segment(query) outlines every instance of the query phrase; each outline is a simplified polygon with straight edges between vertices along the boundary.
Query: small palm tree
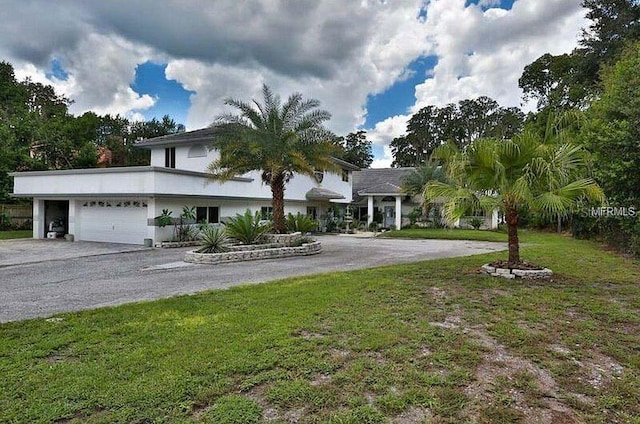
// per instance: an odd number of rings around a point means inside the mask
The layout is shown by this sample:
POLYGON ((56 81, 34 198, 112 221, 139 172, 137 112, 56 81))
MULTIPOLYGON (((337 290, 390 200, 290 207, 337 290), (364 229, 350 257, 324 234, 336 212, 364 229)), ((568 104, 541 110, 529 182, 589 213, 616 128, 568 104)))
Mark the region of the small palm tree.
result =
POLYGON ((271 187, 273 212, 273 229, 279 233, 286 232, 284 209, 284 193, 287 182, 297 173, 312 176, 319 170, 338 170, 332 156, 336 151, 336 146, 331 142, 333 135, 323 127, 323 122, 331 118, 327 111, 317 109, 320 104, 316 99, 304 100, 299 93, 292 94, 283 105, 279 96, 273 94, 270 87, 263 85, 263 104, 255 100, 249 103, 234 99, 227 99, 225 103, 239 110, 240 114, 228 114, 220 116, 213 125, 217 130, 212 145, 220 151, 220 158, 209 165, 209 170, 214 179, 224 181, 251 171, 261 171, 263 182, 271 187))
MULTIPOLYGON (((434 161, 427 161, 410 173, 405 176, 402 182, 402 188, 408 195, 415 196, 422 196, 427 184, 432 181, 445 181, 445 175, 443 167, 434 161)), ((428 216, 432 206, 432 202, 422 201, 422 216, 428 216)))
POLYGON ((427 200, 444 199, 445 218, 451 222, 455 221, 471 210, 483 209, 489 211, 499 207, 504 212, 508 233, 509 265, 517 265, 520 261, 518 233, 519 214, 522 207, 526 206, 547 216, 568 215, 581 198, 604 203, 604 193, 594 180, 585 176, 588 155, 584 149, 558 138, 553 142, 531 131, 526 131, 511 140, 501 141, 490 139, 478 140, 462 151, 451 145, 442 146, 434 152, 434 157, 444 162, 448 178, 447 182, 433 181, 427 184, 424 195, 427 200))

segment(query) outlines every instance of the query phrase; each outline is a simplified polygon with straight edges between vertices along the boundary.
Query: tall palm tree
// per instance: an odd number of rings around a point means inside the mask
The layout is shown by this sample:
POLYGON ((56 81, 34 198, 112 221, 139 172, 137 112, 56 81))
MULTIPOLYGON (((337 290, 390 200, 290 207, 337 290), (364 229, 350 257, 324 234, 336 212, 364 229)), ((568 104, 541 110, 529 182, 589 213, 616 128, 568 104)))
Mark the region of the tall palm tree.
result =
POLYGON ((585 176, 588 157, 584 149, 560 138, 553 142, 532 131, 525 131, 511 140, 501 141, 490 139, 478 140, 462 151, 451 145, 442 146, 434 152, 434 157, 444 161, 448 177, 448 182, 433 181, 427 184, 424 195, 427 200, 444 199, 445 218, 452 222, 458 219, 470 210, 499 208, 504 212, 508 233, 509 265, 517 265, 520 261, 518 233, 519 214, 524 205, 546 216, 568 215, 581 198, 604 203, 604 194, 595 181, 585 176))
POLYGON ((284 198, 285 186, 295 173, 313 176, 316 171, 338 169, 331 155, 337 152, 335 147, 330 141, 333 135, 323 127, 323 122, 331 118, 329 112, 318 109, 320 102, 314 99, 303 100, 301 93, 293 93, 283 105, 280 97, 274 94, 268 86, 263 85, 263 103, 254 100, 250 103, 235 99, 224 100, 226 104, 238 109, 239 114, 226 114, 218 117, 212 126, 217 129, 212 144, 220 153, 220 157, 208 166, 213 179, 224 181, 251 171, 261 171, 262 181, 272 189, 273 225, 276 232, 286 232, 284 213, 284 198))

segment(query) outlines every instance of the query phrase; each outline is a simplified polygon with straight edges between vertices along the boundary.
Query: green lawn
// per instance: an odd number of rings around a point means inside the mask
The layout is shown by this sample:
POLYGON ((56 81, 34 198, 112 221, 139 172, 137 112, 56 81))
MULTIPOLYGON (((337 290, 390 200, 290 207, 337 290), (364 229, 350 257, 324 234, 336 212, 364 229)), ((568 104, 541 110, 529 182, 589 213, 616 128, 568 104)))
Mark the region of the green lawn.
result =
POLYGON ((443 228, 439 229, 431 228, 420 228, 416 229, 405 229, 385 232, 380 234, 381 237, 421 239, 436 239, 459 240, 496 241, 507 241, 507 234, 504 232, 484 230, 460 229, 453 229, 443 228))
POLYGON ((14 231, 0 231, 0 240, 12 239, 21 238, 31 238, 32 236, 32 231, 30 230, 16 230, 14 231))
POLYGON ((79 422, 194 422, 217 423, 285 422, 334 423, 432 422, 437 423, 482 422, 490 423, 541 422, 640 423, 640 264, 599 249, 594 243, 548 234, 526 234, 523 258, 551 267, 558 273, 551 282, 525 282, 497 279, 477 274, 480 264, 506 255, 501 253, 307 277, 171 299, 0 325, 0 422, 22 423, 79 422))

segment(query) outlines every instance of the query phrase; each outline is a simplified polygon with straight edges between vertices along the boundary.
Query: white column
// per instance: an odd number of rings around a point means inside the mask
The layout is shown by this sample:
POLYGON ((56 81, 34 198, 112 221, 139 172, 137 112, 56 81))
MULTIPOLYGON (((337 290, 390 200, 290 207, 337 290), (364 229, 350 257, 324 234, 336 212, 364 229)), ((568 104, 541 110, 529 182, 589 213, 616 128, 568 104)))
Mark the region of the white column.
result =
POLYGON ((69 234, 76 235, 77 232, 76 223, 77 222, 76 217, 78 213, 78 202, 74 199, 69 199, 68 218, 68 226, 67 233, 69 234))
POLYGON ((33 229, 33 238, 42 238, 46 237, 45 230, 45 222, 44 224, 45 217, 45 213, 44 200, 34 199, 33 202, 33 221, 32 225, 33 229))
POLYGON ((396 196, 395 199, 395 226, 397 230, 401 230, 402 220, 402 207, 401 209, 402 196, 396 196))
POLYGON ((147 238, 152 239, 154 243, 162 240, 158 240, 158 230, 160 228, 155 226, 155 217, 160 215, 162 211, 156 210, 156 200, 153 196, 147 199, 147 238))
POLYGON ((373 222, 374 216, 373 196, 368 196, 367 203, 367 216, 368 214, 367 224, 368 226, 373 222))
POLYGON ((498 213, 498 209, 494 209, 492 212, 492 215, 490 227, 492 229, 497 229, 498 227, 498 220, 499 218, 498 213))

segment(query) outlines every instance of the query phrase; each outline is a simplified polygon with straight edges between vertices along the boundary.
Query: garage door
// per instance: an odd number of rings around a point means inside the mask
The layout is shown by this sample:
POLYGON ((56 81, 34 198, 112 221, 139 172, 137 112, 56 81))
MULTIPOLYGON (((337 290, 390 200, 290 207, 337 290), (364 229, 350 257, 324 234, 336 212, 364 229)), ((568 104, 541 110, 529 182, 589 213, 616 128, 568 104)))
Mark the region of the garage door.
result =
POLYGON ((93 200, 83 202, 80 217, 80 240, 137 244, 142 244, 147 236, 147 203, 140 200, 93 200))

